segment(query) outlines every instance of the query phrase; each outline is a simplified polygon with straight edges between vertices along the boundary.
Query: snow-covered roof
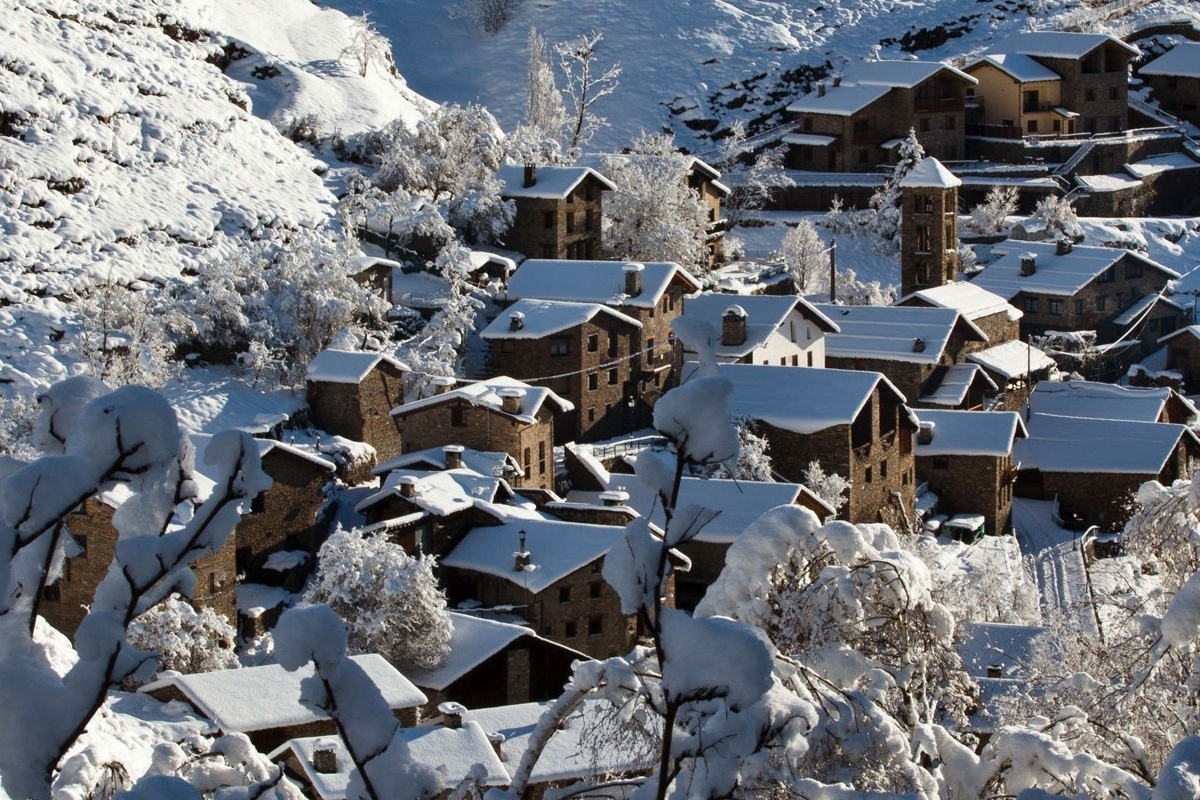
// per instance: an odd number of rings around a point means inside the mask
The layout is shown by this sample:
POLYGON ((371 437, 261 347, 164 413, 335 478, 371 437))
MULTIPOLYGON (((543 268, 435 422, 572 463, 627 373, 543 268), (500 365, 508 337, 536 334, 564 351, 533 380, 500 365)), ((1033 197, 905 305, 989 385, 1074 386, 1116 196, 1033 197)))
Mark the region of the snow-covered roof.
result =
POLYGON ((1159 338, 1159 345, 1169 340, 1182 335, 1187 335, 1200 341, 1200 325, 1188 325, 1159 338))
MULTIPOLYGON (((608 153, 589 153, 581 154, 575 163, 577 167, 589 167, 596 170, 603 170, 605 163, 614 163, 619 165, 633 161, 660 158, 656 155, 606 152, 608 153)), ((677 154, 686 159, 689 176, 698 173, 719 191, 723 194, 728 194, 729 188, 720 183, 721 173, 719 169, 695 155, 681 153, 677 154)))
POLYGON ((264 392, 237 380, 229 379, 226 374, 200 368, 189 369, 189 381, 168 383, 161 391, 175 409, 180 425, 189 432, 213 434, 233 427, 254 434, 264 434, 276 425, 287 420, 306 406, 303 394, 287 390, 264 392))
POLYGON ((640 274, 642 292, 636 296, 626 296, 625 262, 612 261, 562 260, 531 259, 524 262, 509 280, 508 292, 510 297, 568 301, 648 308, 657 304, 672 281, 678 279, 685 284, 687 293, 697 291, 701 288, 700 282, 677 264, 670 262, 644 262, 640 274))
POLYGON ((916 412, 922 424, 933 423, 932 438, 928 444, 923 444, 918 440, 915 446, 915 456, 930 456, 951 455, 1004 457, 1011 454, 1014 441, 1027 436, 1026 428, 1017 412, 1007 411, 972 411, 920 409, 916 412))
POLYGON ((947 169, 935 158, 931 156, 926 156, 905 175, 899 182, 900 188, 955 188, 961 186, 962 181, 947 169))
POLYGON ((1007 380, 1022 378, 1031 372, 1036 373, 1055 366, 1055 362, 1041 350, 1026 343, 1014 340, 966 355, 968 362, 975 363, 1007 380))
POLYGON ((380 362, 385 362, 401 370, 408 370, 406 366, 393 357, 384 353, 326 349, 317 355, 310 363, 306 372, 306 380, 316 382, 359 384, 380 362))
POLYGON ((1129 325, 1138 319, 1154 306, 1160 303, 1173 308, 1178 311, 1186 311, 1187 307, 1164 295, 1154 293, 1142 296, 1133 302, 1120 313, 1113 317, 1112 322, 1118 325, 1129 325))
MULTIPOLYGON (((186 675, 174 674, 146 685, 138 691, 147 693, 174 686, 206 717, 224 732, 249 732, 304 724, 326 718, 324 714, 301 703, 301 682, 315 674, 311 664, 291 672, 276 664, 186 675)), ((379 654, 365 654, 351 657, 379 689, 391 709, 416 707, 425 704, 428 698, 379 654)))
POLYGON ((945 368, 935 386, 919 400, 924 404, 939 406, 957 407, 965 401, 971 386, 977 381, 984 381, 987 390, 998 391, 998 386, 978 364, 955 364, 945 368))
POLYGON ((1136 252, 1117 248, 1075 245, 1066 253, 1058 255, 1056 242, 1019 241, 997 245, 992 250, 1001 256, 979 272, 973 280, 975 284, 1000 296, 1010 299, 1023 292, 1071 297, 1124 257, 1132 258, 1161 273, 1165 278, 1176 279, 1180 277, 1177 272, 1136 252), (1035 272, 1031 275, 1021 276, 1021 261, 1026 254, 1035 256, 1035 272))
POLYGON ((821 135, 808 133, 791 133, 783 135, 782 139, 783 143, 792 145, 807 146, 825 147, 830 145, 837 141, 838 137, 834 136, 821 135))
MULTIPOLYGON (((734 388, 728 403, 732 412, 796 433, 811 434, 840 425, 850 425, 867 403, 877 387, 891 394, 900 402, 904 402, 904 395, 882 374, 868 371, 808 367, 735 364, 719 365, 719 374, 731 381, 734 388)), ((687 364, 684 371, 694 370, 696 364, 687 364)))
POLYGON ((949 308, 918 306, 853 306, 818 304, 817 308, 839 325, 840 332, 827 335, 825 339, 826 358, 868 358, 930 364, 937 364, 955 331, 969 341, 987 342, 988 338, 974 323, 949 308))
MULTIPOLYGON (((456 786, 470 774, 475 764, 481 764, 485 769, 484 786, 505 786, 512 780, 505 766, 496 755, 485 731, 477 723, 465 722, 461 728, 453 729, 437 724, 398 728, 395 735, 407 744, 410 757, 416 763, 444 769, 444 778, 447 785, 456 786)), ((339 736, 331 735, 290 739, 267 756, 276 762, 291 750, 319 800, 345 800, 354 763, 339 736), (313 765, 314 750, 318 747, 333 747, 337 755, 337 772, 321 773, 313 765)))
POLYGON ((1160 75, 1193 78, 1200 78, 1200 42, 1192 42, 1184 41, 1178 43, 1170 50, 1140 68, 1138 72, 1142 75, 1160 75))
MULTIPOLYGON (((653 761, 638 759, 635 754, 638 748, 632 748, 618 737, 596 737, 594 733, 601 718, 611 707, 605 700, 589 699, 584 702, 548 740, 531 773, 530 779, 533 784, 579 779, 594 775, 646 771, 653 767, 653 761)), ((488 733, 498 732, 505 736, 504 749, 508 765, 520 763, 542 716, 551 706, 550 701, 468 710, 463 719, 476 722, 488 733)))
MULTIPOLYGON (((335 472, 336 466, 331 460, 310 450, 305 449, 271 439, 254 438, 252 441, 260 458, 274 451, 302 460, 330 473, 335 472)), ((195 452, 193 477, 198 489, 198 499, 202 500, 210 495, 217 476, 211 475, 211 466, 205 462, 207 449, 214 437, 206 434, 194 434, 189 437, 195 452)), ((120 496, 109 492, 106 499, 120 496)))
POLYGON ((827 333, 836 332, 839 328, 826 314, 804 298, 793 295, 732 295, 725 293, 705 292, 684 297, 683 316, 698 319, 711 325, 717 332, 721 330, 722 320, 727 310, 736 305, 745 312, 746 324, 746 341, 739 345, 724 345, 717 341, 716 350, 718 356, 740 357, 767 343, 768 339, 784 325, 789 315, 795 311, 827 333))
POLYGON ((1125 172, 1086 175, 1080 174, 1075 176, 1076 183, 1093 193, 1100 193, 1124 191, 1136 188, 1142 185, 1141 179, 1125 172))
POLYGON ((539 339, 577 327, 601 314, 606 315, 622 323, 639 329, 643 326, 638 320, 601 304, 551 300, 521 299, 508 308, 480 333, 484 339, 539 339), (519 328, 512 325, 513 316, 520 314, 519 328))
POLYGON ((847 63, 843 70, 843 82, 881 85, 905 88, 912 88, 942 72, 947 72, 969 84, 978 84, 976 79, 950 64, 940 62, 913 60, 868 60, 847 63))
POLYGON ((1017 53, 1037 57, 1072 59, 1082 58, 1097 48, 1107 43, 1113 43, 1133 56, 1141 55, 1139 49, 1111 35, 1102 33, 1084 33, 1053 31, 1031 31, 1011 34, 989 49, 988 54, 1003 53, 1017 53))
POLYGON ((471 508, 477 501, 492 502, 506 485, 501 478, 488 475, 481 475, 469 469, 460 469, 431 472, 424 472, 412 470, 395 470, 388 473, 380 490, 370 495, 355 505, 355 512, 362 513, 373 506, 390 498, 400 496, 405 485, 411 485, 412 495, 404 499, 424 511, 437 516, 446 516, 471 508))
POLYGON ((1132 474, 1150 477, 1159 474, 1183 437, 1189 437, 1199 447, 1195 434, 1184 426, 1170 423, 1107 419, 1100 420, 1035 412, 1027 424, 1029 438, 1014 444, 1014 458, 1025 469, 1038 469, 1043 472, 1132 474))
POLYGON ((1024 314, 1010 304, 1006 299, 970 281, 955 281, 939 286, 918 290, 898 300, 897 305, 911 304, 911 300, 918 300, 933 306, 952 309, 971 321, 975 321, 996 314, 1005 313, 1010 321, 1019 320, 1024 314))
POLYGON ((503 398, 506 390, 519 389, 524 393, 520 396, 520 410, 512 417, 527 424, 533 424, 544 403, 550 402, 561 412, 573 411, 574 405, 547 388, 535 386, 502 375, 483 381, 464 384, 447 391, 407 403, 392 410, 392 416, 401 416, 448 402, 464 401, 472 405, 489 408, 499 413, 508 413, 503 411, 503 398))
MULTIPOLYGON (((415 469, 426 469, 430 471, 446 469, 446 454, 444 446, 400 455, 381 463, 372 470, 373 474, 384 475, 395 470, 410 468, 415 469)), ((515 466, 512 456, 505 452, 480 451, 463 447, 459 454, 463 467, 481 475, 502 475, 507 466, 515 466)))
POLYGON ((1022 53, 989 53, 977 59, 966 66, 965 70, 969 72, 984 64, 988 64, 1007 74, 1015 80, 1022 83, 1061 81, 1060 75, 1039 62, 1022 53))
MULTIPOLYGON (((1043 381, 1036 386, 1030 398, 1031 409, 1036 413, 1097 419, 1116 419, 1152 422, 1160 420, 1174 392, 1169 387, 1140 388, 1120 386, 1113 384, 1080 380, 1058 382, 1043 381)), ((1195 407, 1179 394, 1180 399, 1195 413, 1195 407)))
POLYGON ((524 519, 497 526, 479 526, 467 533, 456 547, 441 559, 440 566, 471 570, 504 578, 537 593, 605 555, 623 536, 623 527, 577 523, 548 519, 524 519), (526 548, 530 555, 530 566, 521 571, 514 570, 514 555, 519 549, 519 532, 526 532, 526 548))
POLYGON ((786 108, 789 113, 803 113, 826 114, 840 116, 849 116, 879 100, 888 94, 892 87, 885 85, 861 84, 842 84, 838 86, 828 86, 822 96, 821 91, 814 91, 798 99, 786 108))
POLYGON ((501 196, 517 198, 564 199, 588 176, 592 176, 602 184, 605 189, 612 190, 616 188, 614 184, 597 171, 589 167, 540 165, 536 167, 536 179, 532 186, 524 186, 525 169, 524 165, 503 165, 496 174, 501 184, 501 196))
POLYGON ((1124 164, 1123 169, 1135 178, 1143 179, 1149 176, 1180 169, 1195 169, 1200 168, 1200 162, 1183 152, 1177 153, 1167 153, 1150 156, 1136 162, 1124 164))
POLYGON ((253 619, 257 619, 268 611, 278 607, 295 597, 292 593, 281 587, 246 582, 242 581, 237 584, 236 607, 239 613, 253 619))
POLYGON ((990 665, 1001 666, 1007 678, 1026 668, 1030 661, 1033 640, 1045 630, 1040 627, 1017 624, 972 621, 967 623, 963 638, 956 648, 961 656, 968 675, 977 678, 985 678, 990 665))

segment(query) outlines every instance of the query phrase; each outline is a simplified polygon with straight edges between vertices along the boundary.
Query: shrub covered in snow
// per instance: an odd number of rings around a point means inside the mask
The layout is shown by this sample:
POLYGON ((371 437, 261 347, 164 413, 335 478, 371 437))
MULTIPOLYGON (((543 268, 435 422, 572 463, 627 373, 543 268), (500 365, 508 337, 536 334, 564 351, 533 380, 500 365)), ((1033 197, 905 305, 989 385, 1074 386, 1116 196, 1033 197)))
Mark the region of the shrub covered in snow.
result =
POLYGON ((136 648, 160 653, 159 670, 175 670, 185 674, 213 671, 238 667, 238 660, 234 649, 236 642, 236 631, 224 616, 207 607, 198 610, 178 595, 172 595, 163 602, 133 620, 128 627, 129 642, 136 648))

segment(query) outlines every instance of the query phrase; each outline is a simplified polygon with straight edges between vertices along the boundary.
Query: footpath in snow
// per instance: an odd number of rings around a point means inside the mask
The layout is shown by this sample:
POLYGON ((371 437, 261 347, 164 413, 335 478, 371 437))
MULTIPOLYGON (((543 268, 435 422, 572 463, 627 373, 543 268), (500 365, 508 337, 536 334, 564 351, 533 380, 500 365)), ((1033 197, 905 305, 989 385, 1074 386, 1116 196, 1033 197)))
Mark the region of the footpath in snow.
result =
POLYGON ((1053 502, 1013 498, 1013 520, 1022 554, 1029 558, 1041 593, 1043 608, 1059 608, 1075 629, 1098 637, 1097 622, 1087 583, 1087 573, 1082 550, 1082 534, 1061 528, 1055 521, 1053 515, 1053 502))

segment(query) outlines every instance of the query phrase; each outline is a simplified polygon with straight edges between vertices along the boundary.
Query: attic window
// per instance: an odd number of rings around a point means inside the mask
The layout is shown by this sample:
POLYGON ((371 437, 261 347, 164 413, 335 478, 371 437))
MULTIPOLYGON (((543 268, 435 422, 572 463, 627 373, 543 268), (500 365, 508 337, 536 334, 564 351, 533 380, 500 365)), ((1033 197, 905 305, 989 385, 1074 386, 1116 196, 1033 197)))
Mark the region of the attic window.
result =
POLYGON ((465 427, 467 423, 466 420, 465 409, 461 406, 455 406, 451 408, 451 425, 455 427, 465 427))

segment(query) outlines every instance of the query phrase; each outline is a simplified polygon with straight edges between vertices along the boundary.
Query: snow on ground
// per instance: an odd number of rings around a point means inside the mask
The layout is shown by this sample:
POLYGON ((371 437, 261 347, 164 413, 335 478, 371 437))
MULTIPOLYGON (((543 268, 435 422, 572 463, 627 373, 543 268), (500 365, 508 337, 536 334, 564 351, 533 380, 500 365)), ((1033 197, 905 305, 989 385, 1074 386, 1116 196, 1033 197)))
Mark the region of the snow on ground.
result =
POLYGON ((1073 628, 1093 636, 1097 636, 1097 623, 1081 546, 1082 534, 1061 528, 1053 519, 1053 504, 1048 501, 1039 501, 1022 498, 1013 498, 1013 519, 1022 553, 1031 560, 1044 607, 1057 607, 1070 622, 1073 628))

